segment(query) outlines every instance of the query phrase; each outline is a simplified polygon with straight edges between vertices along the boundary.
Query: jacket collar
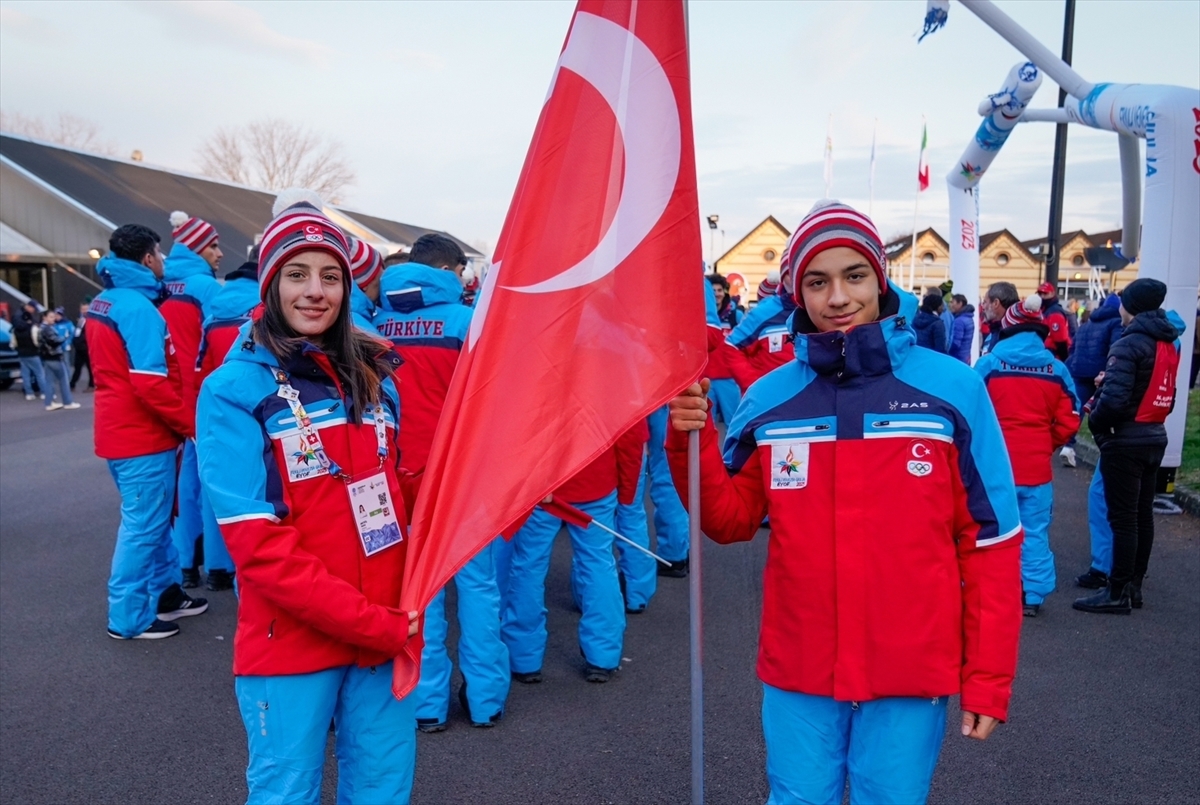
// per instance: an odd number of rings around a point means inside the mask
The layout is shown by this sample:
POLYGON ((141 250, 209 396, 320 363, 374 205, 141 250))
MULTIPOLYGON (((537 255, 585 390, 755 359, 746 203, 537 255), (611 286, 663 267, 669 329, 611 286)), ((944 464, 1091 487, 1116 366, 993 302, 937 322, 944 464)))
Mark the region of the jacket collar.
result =
POLYGON ((164 280, 169 281, 180 281, 192 276, 203 275, 214 276, 215 273, 209 263, 182 243, 175 243, 164 261, 164 280))
POLYGON ((110 253, 103 256, 97 265, 97 272, 106 288, 124 288, 137 291, 153 301, 161 301, 167 294, 161 281, 154 276, 153 272, 142 264, 121 258, 110 253))
POLYGON ((418 263, 406 263, 387 268, 382 278, 380 292, 380 308, 400 312, 408 312, 435 304, 455 304, 461 302, 463 291, 461 283, 453 272, 418 263))
POLYGON ((798 307, 791 318, 796 360, 811 367, 817 374, 842 378, 883 375, 890 372, 903 362, 917 338, 909 323, 916 314, 918 303, 917 298, 889 282, 888 292, 881 303, 881 317, 877 321, 856 327, 844 333, 840 331, 818 333, 804 309, 798 307))
POLYGON ((999 336, 1001 340, 993 347, 990 354, 1008 364, 1023 367, 1042 367, 1052 363, 1053 357, 1045 347, 1044 342, 1049 330, 1043 323, 1024 323, 1004 329, 999 336))

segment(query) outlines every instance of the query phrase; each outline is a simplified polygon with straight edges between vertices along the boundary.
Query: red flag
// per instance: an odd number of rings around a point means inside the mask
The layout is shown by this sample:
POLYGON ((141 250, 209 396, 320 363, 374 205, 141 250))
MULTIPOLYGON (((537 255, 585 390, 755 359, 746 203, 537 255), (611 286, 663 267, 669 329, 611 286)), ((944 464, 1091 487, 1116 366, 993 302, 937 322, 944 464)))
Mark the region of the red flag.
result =
MULTIPOLYGON (((401 608, 421 611, 444 584, 486 544, 615 443, 618 436, 695 380, 706 360, 702 266, 683 0, 580 0, 563 47, 441 417, 414 512, 401 608)), ((400 698, 415 686, 419 673, 420 640, 414 640, 395 664, 393 690, 400 698)))

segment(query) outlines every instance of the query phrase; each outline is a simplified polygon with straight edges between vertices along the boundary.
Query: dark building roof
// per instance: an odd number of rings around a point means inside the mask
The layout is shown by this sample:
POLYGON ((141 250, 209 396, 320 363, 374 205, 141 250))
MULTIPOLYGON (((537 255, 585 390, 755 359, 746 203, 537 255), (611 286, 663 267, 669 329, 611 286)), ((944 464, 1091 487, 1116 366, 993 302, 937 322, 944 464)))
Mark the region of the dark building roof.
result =
MULTIPOLYGON (((884 244, 884 250, 889 260, 902 253, 911 247, 913 242, 913 237, 910 235, 904 235, 893 239, 884 244)), ((931 234, 942 247, 948 249, 950 244, 934 229, 931 227, 923 230, 917 233, 917 243, 926 233, 931 234)))
MULTIPOLYGON (((410 247, 422 235, 437 231, 384 219, 337 206, 338 210, 391 242, 400 243, 410 247)), ((463 241, 445 232, 438 232, 453 240, 460 245, 468 256, 483 256, 480 252, 463 241)))
MULTIPOLYGON (((19 137, 0 135, 0 154, 115 225, 140 222, 161 235, 165 250, 171 242, 170 212, 179 210, 208 221, 218 230, 223 251, 228 255, 221 267, 233 270, 247 253, 256 236, 271 218, 274 193, 128 161, 89 154, 19 137)), ((430 230, 349 211, 341 211, 388 240, 408 245, 430 230)), ((459 241, 469 256, 481 256, 478 251, 459 241)))

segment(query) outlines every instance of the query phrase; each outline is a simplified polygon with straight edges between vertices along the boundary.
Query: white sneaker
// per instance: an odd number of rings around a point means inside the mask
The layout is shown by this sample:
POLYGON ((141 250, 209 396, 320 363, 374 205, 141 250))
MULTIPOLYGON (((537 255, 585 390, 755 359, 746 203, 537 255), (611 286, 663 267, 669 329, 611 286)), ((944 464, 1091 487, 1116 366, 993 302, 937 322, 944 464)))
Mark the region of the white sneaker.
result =
POLYGON ((71 410, 78 409, 82 406, 78 403, 72 402, 61 407, 65 410, 71 410))
POLYGON ((31 401, 35 399, 35 395, 31 394, 26 394, 25 396, 25 400, 27 401, 31 401))
POLYGON ((1076 455, 1075 450, 1069 446, 1064 446, 1060 452, 1060 457, 1063 465, 1073 468, 1077 466, 1076 455))
POLYGON ((62 403, 57 402, 53 402, 45 407, 45 411, 52 411, 60 409, 64 407, 62 403))

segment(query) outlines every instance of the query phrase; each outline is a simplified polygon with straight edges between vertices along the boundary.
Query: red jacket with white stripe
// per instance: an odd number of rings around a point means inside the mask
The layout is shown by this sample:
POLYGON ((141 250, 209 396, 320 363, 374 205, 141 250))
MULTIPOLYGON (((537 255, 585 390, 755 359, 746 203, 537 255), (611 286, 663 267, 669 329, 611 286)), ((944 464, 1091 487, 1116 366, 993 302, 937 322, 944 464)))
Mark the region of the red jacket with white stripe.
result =
POLYGON ((106 459, 122 459, 169 451, 194 434, 194 418, 181 397, 180 369, 165 322, 155 305, 162 297, 162 286, 147 267, 108 254, 96 266, 107 288, 92 301, 87 314, 88 324, 85 330, 92 371, 96 382, 94 436, 96 455, 106 459))
MULTIPOLYGON (((854 702, 889 697, 934 697, 961 693, 962 709, 1003 719, 1007 715, 1021 625, 1020 526, 1012 475, 1000 429, 983 381, 964 364, 946 355, 915 347, 915 334, 906 323, 917 311, 917 299, 892 287, 884 301, 884 318, 849 331, 816 334, 802 309, 794 317, 796 360, 768 374, 750 388, 728 430, 723 459, 711 421, 701 433, 701 528, 713 541, 728 543, 753 539, 768 512, 771 526, 764 580, 758 675, 766 683, 782 689, 854 702)), ((668 456, 677 489, 686 501, 687 437, 672 428, 667 439, 668 456)))

